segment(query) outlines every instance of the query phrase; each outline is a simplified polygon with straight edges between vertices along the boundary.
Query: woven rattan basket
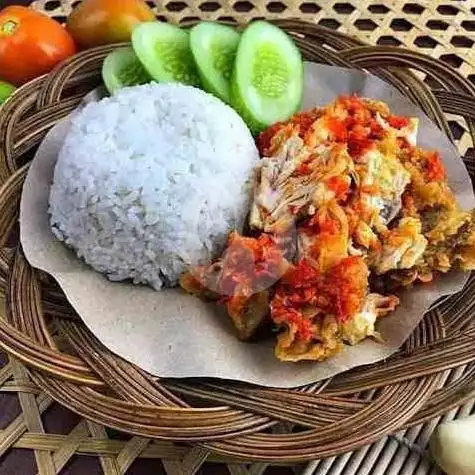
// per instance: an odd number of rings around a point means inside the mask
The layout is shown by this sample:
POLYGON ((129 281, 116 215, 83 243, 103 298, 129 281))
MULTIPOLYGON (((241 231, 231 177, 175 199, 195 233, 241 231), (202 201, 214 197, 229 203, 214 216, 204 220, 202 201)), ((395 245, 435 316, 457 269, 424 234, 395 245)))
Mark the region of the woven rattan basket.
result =
MULTIPOLYGON (((49 129, 74 109, 85 94, 99 84, 101 63, 111 46, 82 52, 67 61, 45 78, 39 78, 20 89, 0 110, 0 282, 6 297, 6 317, 0 320, 0 345, 29 366, 33 380, 50 396, 79 414, 105 425, 144 437, 196 442, 205 449, 246 460, 279 461, 299 461, 334 455, 371 442, 401 427, 422 422, 467 400, 475 394, 475 327, 472 323, 475 281, 473 275, 463 292, 441 302, 429 312, 399 353, 384 362, 350 371, 329 380, 295 390, 264 389, 242 384, 213 381, 164 380, 155 378, 111 353, 99 343, 74 313, 62 293, 49 277, 32 269, 21 252, 16 230, 22 184, 33 152, 49 129), (447 382, 447 370, 464 365, 461 377, 447 382)), ((307 60, 354 68, 364 68, 390 82, 424 110, 443 131, 452 137, 445 114, 453 114, 466 121, 473 142, 475 138, 475 86, 439 60, 400 48, 380 46, 366 46, 348 36, 311 24, 290 20, 276 22, 293 35, 307 60), (436 87, 432 90, 420 78, 420 72, 428 76, 436 87)), ((466 160, 469 171, 474 176, 474 161, 466 160)))

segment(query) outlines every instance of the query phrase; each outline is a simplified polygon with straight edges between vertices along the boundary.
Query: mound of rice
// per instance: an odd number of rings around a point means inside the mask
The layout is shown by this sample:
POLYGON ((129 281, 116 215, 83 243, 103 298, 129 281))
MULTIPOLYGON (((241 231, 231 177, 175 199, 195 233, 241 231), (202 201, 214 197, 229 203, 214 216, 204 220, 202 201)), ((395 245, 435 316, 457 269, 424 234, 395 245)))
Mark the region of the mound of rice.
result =
POLYGON ((73 120, 59 155, 50 194, 51 226, 57 237, 77 252, 87 263, 113 280, 133 279, 134 283, 145 283, 157 288, 176 285, 179 276, 187 267, 207 262, 221 251, 231 230, 242 228, 248 209, 253 170, 259 158, 253 139, 246 125, 236 112, 216 98, 196 88, 174 84, 150 84, 121 90, 114 96, 86 106, 73 120))

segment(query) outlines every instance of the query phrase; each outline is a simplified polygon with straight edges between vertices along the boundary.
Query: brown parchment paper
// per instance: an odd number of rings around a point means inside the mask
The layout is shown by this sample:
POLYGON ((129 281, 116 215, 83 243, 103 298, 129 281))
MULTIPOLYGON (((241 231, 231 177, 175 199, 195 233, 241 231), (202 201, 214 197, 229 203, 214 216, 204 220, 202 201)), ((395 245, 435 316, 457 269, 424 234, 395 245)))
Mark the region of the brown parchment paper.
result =
MULTIPOLYGON (((204 303, 178 289, 173 289, 157 292, 149 288, 126 283, 113 283, 84 264, 53 235, 49 227, 48 205, 49 191, 57 156, 68 127, 67 118, 51 130, 40 147, 31 165, 23 189, 20 214, 21 240, 24 252, 31 265, 49 273, 57 280, 72 305, 89 328, 107 348, 155 375, 163 377, 213 377, 236 380, 276 387, 295 387, 329 377, 353 367, 378 361, 394 353, 408 337, 430 305, 440 296, 454 293, 462 289, 467 276, 459 272, 453 272, 428 285, 405 291, 401 297, 401 304, 397 311, 379 322, 378 328, 384 339, 384 344, 368 339, 354 347, 348 347, 340 354, 325 362, 315 363, 280 363, 273 355, 273 341, 257 343, 244 343, 237 340, 226 316, 216 305, 204 303)), ((439 149, 447 168, 449 181, 461 205, 466 208, 475 207, 475 200, 469 176, 454 146, 423 113, 396 90, 376 77, 360 71, 307 63, 305 67, 305 89, 302 109, 323 105, 333 100, 336 95, 354 93, 385 101, 396 114, 419 117, 420 121, 418 144, 423 147, 439 149)))

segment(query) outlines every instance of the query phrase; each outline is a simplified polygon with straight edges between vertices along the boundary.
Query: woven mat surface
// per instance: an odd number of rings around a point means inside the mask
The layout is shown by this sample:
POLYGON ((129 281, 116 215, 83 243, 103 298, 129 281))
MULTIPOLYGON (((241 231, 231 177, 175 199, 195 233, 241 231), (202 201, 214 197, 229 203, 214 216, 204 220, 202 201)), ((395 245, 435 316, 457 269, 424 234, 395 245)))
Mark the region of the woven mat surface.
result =
MULTIPOLYGON (((210 474, 252 475, 268 474, 337 475, 437 475, 441 473, 425 454, 425 447, 432 432, 440 421, 475 413, 475 400, 429 423, 396 433, 358 451, 300 466, 270 466, 266 464, 246 464, 214 455, 195 447, 167 442, 153 441, 118 433, 100 425, 87 421, 56 404, 32 383, 25 367, 14 359, 0 353, 0 475, 123 475, 167 475, 210 474), (52 457, 54 467, 44 462, 46 453, 52 457)), ((372 44, 401 45, 419 50, 438 58, 457 68, 465 76, 475 83, 475 1, 401 0, 319 0, 314 2, 289 0, 276 1, 270 0, 201 0, 149 1, 159 15, 178 22, 198 17, 233 20, 239 23, 251 18, 266 16, 300 17, 348 33, 372 44)), ((39 0, 32 3, 34 7, 60 19, 66 16, 75 2, 68 0, 39 0)), ((451 127, 462 155, 475 153, 466 144, 464 123, 453 121, 451 127)), ((1 8, 10 3, 30 3, 26 0, 14 1, 0 1, 1 8)), ((450 377, 458 377, 455 370, 450 377)))

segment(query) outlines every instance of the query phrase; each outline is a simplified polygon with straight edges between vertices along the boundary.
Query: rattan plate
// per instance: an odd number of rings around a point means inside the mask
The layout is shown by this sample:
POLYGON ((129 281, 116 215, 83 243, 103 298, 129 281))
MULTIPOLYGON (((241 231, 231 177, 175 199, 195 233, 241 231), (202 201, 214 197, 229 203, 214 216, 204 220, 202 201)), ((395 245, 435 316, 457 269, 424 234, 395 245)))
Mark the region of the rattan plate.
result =
MULTIPOLYGON (((99 84, 101 63, 111 46, 84 52, 67 61, 47 77, 38 79, 21 88, 0 110, 0 247, 11 245, 13 249, 0 251, 0 270, 6 298, 6 318, 0 320, 0 345, 28 365, 34 382, 54 399, 87 418, 108 426, 144 437, 197 442, 205 449, 246 460, 283 461, 301 461, 335 455, 369 443, 407 424, 419 423, 467 400, 475 394, 475 329, 472 324, 474 276, 462 292, 440 303, 430 311, 398 354, 384 362, 353 370, 326 381, 295 390, 276 390, 235 383, 157 379, 111 353, 98 342, 69 307, 63 295, 51 279, 29 267, 18 244, 15 231, 22 185, 33 151, 50 128, 74 109, 85 94, 99 84), (446 370, 467 364, 463 377, 439 389, 446 370)), ((400 48, 363 45, 343 34, 298 21, 282 20, 278 24, 294 36, 306 59, 341 66, 366 69, 390 82, 417 104, 452 138, 445 114, 455 114, 464 118, 474 141, 475 87, 453 69, 438 60, 400 48), (413 71, 419 71, 430 76, 437 87, 431 90, 413 71)), ((474 162, 467 158, 467 166, 473 177, 474 162)))

